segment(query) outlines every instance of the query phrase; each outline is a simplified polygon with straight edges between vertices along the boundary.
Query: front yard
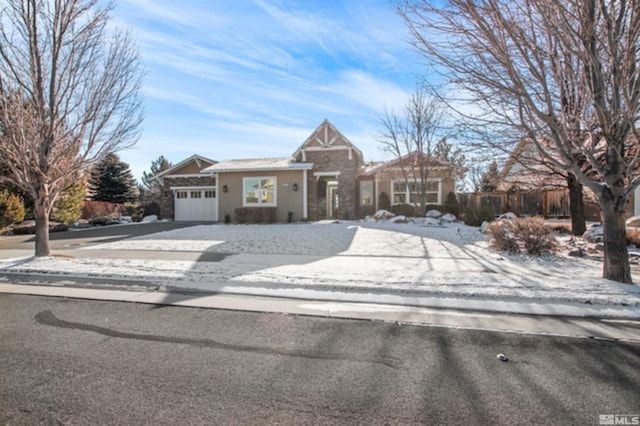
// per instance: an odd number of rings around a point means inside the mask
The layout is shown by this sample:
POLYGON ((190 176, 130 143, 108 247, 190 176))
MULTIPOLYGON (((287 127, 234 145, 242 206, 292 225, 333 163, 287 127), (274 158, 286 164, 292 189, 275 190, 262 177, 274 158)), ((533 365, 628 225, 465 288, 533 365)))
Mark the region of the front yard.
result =
MULTIPOLYGON (((353 222, 280 225, 202 225, 92 246, 82 250, 94 250, 97 256, 88 258, 9 259, 0 261, 0 271, 123 278, 135 280, 169 289, 180 289, 314 299, 354 301, 541 314, 640 317, 640 287, 620 284, 601 279, 601 263, 594 260, 561 256, 532 257, 526 256, 506 256, 488 249, 487 237, 477 229, 457 223, 439 226, 382 222, 353 222), (149 251, 221 252, 222 261, 212 262, 136 259, 136 252, 149 251), (109 252, 125 250, 132 254, 127 260, 109 258, 109 252)), ((636 274, 635 281, 640 283, 640 275, 636 274)))

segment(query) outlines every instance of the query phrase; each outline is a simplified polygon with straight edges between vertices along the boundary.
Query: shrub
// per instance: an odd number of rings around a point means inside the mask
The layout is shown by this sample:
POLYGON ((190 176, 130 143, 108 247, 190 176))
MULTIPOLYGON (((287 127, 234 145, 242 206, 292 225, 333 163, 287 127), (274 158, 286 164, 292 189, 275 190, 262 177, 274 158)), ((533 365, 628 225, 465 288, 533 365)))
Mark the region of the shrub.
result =
POLYGON ((449 213, 454 215, 457 217, 459 214, 459 206, 457 198, 455 193, 451 191, 447 194, 447 195, 443 206, 446 213, 449 213))
POLYGON ((84 198, 86 193, 87 185, 85 180, 81 179, 61 193, 60 196, 54 205, 53 211, 50 217, 51 220, 58 222, 68 223, 76 221, 82 217, 82 207, 84 198))
POLYGON ((236 222, 243 224, 246 223, 275 223, 277 220, 277 212, 275 207, 244 207, 240 208, 236 208, 235 211, 236 222))
POLYGON ((408 217, 412 217, 416 215, 416 210, 414 206, 409 204, 403 203, 405 204, 397 204, 393 206, 392 207, 390 211, 396 215, 400 215, 408 217))
MULTIPOLYGON (((13 234, 20 235, 35 234, 35 223, 33 222, 17 225, 12 229, 13 234)), ((49 233, 66 231, 70 228, 67 225, 63 223, 54 222, 49 224, 49 233)))
POLYGON ((0 230, 10 225, 23 221, 25 216, 25 207, 22 199, 16 195, 12 194, 7 190, 0 191, 0 230))
POLYGON ((293 212, 289 211, 287 214, 287 223, 292 223, 293 221, 293 212))
POLYGON ((627 228, 626 231, 626 235, 628 243, 633 245, 636 247, 640 247, 640 228, 627 228))
POLYGON ((533 255, 539 255, 548 252, 553 252, 557 246, 557 242, 551 233, 551 229, 544 223, 544 219, 540 217, 531 217, 527 218, 518 218, 513 221, 515 228, 516 237, 522 244, 526 252, 533 255))
POLYGON ((149 215, 155 215, 159 217, 161 217, 161 211, 160 204, 156 201, 147 201, 142 204, 142 207, 144 214, 149 215))
POLYGON ((368 206, 362 206, 361 209, 361 217, 372 216, 375 214, 375 206, 371 205, 366 205, 368 206))
POLYGON ((551 228, 547 226, 542 218, 536 217, 531 218, 520 218, 513 220, 502 220, 491 224, 487 230, 487 232, 491 238, 491 246, 501 251, 513 253, 519 252, 523 249, 528 253, 532 255, 539 255, 548 252, 553 252, 557 246, 556 240, 551 233, 551 228))
POLYGON ((387 192, 381 192, 379 198, 379 207, 380 209, 389 211, 391 209, 391 205, 389 197, 386 193, 387 192))
POLYGON ((114 203, 103 201, 84 201, 82 208, 82 218, 87 219, 98 217, 116 217, 120 216, 123 208, 123 204, 114 203))
POLYGON ((145 211, 143 207, 138 203, 125 203, 123 208, 123 212, 125 216, 130 216, 134 222, 140 222, 144 216, 145 211))
POLYGON ((487 229, 487 233, 491 239, 490 245, 497 250, 512 253, 516 253, 520 251, 519 245, 515 235, 513 222, 506 220, 491 223, 487 229))
POLYGON ((230 224, 231 222, 231 215, 227 212, 225 212, 224 217, 224 223, 226 224, 230 224))
POLYGON ((465 209, 464 216, 464 224, 471 226, 480 226, 484 221, 489 222, 493 221, 495 217, 495 213, 493 207, 489 206, 484 206, 478 208, 469 206, 465 209))

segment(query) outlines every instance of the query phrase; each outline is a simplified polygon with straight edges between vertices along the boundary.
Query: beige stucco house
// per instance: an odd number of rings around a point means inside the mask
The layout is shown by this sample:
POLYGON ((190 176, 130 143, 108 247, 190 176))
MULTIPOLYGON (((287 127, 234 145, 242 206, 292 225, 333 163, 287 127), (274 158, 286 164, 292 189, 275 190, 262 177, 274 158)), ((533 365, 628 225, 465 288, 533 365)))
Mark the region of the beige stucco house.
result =
MULTIPOLYGON (((227 160, 218 162, 198 155, 194 155, 156 176, 163 187, 162 216, 182 220, 242 222, 242 216, 269 212, 261 219, 282 222, 290 220, 353 219, 372 213, 379 208, 380 196, 384 191, 392 204, 414 203, 416 199, 412 184, 407 185, 401 171, 403 163, 416 158, 410 156, 387 163, 364 163, 362 152, 334 127, 328 120, 324 120, 290 157, 227 160)), ((442 204, 447 194, 455 189, 456 168, 447 163, 433 160, 427 184, 429 204, 442 204)))

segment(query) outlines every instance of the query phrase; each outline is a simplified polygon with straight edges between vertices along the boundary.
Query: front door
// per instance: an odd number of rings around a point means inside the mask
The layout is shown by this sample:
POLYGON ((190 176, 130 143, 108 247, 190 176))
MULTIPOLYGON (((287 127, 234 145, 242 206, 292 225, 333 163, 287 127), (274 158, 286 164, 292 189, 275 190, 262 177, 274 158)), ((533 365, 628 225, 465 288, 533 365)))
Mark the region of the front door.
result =
POLYGON ((338 191, 337 193, 338 185, 338 181, 331 181, 327 182, 326 205, 326 217, 336 219, 338 215, 339 202, 338 191))

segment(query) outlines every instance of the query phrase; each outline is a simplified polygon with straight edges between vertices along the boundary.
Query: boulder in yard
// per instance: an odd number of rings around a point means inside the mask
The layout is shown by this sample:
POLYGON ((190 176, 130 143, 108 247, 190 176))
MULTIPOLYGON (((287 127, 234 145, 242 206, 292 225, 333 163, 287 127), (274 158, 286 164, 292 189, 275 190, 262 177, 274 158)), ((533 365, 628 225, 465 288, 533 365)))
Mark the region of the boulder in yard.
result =
POLYGON ((380 209, 382 210, 379 210, 373 215, 376 220, 387 220, 395 216, 396 215, 384 209, 380 209))
POLYGON ((489 222, 485 221, 484 220, 480 227, 480 232, 485 233, 486 233, 487 230, 490 224, 489 222))
POLYGON ((508 212, 503 214, 498 217, 498 220, 504 220, 502 219, 509 220, 513 220, 517 218, 517 216, 515 213, 511 212, 508 212))
POLYGON ((158 220, 158 216, 156 215, 148 215, 150 216, 145 216, 142 220, 143 223, 150 223, 157 222, 158 220))
POLYGON ((596 225, 598 226, 594 226, 589 229, 583 234, 583 238, 590 242, 594 243, 598 243, 603 242, 603 227, 600 225, 596 225))
POLYGON ((434 218, 425 218, 421 223, 422 226, 428 226, 426 227, 433 226, 441 226, 440 221, 434 218))
POLYGON ((640 227, 640 215, 636 215, 638 216, 633 216, 627 219, 625 223, 627 227, 640 227))
POLYGON ((444 214, 441 218, 440 216, 440 221, 445 223, 449 223, 456 222, 457 220, 456 216, 452 214, 448 213, 446 214, 444 214))
POLYGON ((439 210, 433 209, 431 210, 429 210, 425 215, 425 217, 430 218, 438 219, 439 218, 443 215, 442 214, 439 210))
POLYGON ((390 219, 390 222, 393 223, 408 223, 406 216, 400 215, 399 215, 390 219))

